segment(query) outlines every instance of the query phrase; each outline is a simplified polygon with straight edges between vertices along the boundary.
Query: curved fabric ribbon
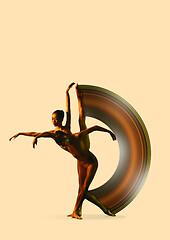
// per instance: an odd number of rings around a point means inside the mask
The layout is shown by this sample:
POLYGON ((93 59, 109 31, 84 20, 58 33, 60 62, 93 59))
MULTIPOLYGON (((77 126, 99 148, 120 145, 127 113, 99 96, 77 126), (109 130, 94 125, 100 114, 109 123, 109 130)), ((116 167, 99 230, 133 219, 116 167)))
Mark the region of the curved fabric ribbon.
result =
POLYGON ((122 98, 116 94, 106 89, 89 85, 78 85, 83 93, 83 98, 86 109, 86 115, 98 119, 107 125, 115 134, 119 145, 120 155, 119 163, 116 170, 110 179, 101 186, 89 191, 101 201, 103 205, 109 208, 113 213, 117 213, 129 204, 139 192, 144 183, 149 170, 151 154, 150 140, 145 126, 140 116, 132 106, 122 98))

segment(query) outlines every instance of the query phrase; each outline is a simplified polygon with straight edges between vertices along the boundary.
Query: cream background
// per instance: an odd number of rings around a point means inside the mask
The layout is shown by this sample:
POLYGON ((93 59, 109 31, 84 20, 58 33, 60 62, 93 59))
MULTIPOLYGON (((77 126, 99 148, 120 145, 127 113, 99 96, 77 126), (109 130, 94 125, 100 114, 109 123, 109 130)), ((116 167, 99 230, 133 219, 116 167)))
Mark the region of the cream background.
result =
MULTIPOLYGON (((170 51, 169 44, 170 40, 169 31, 169 1, 52 1, 10 1, 1 1, 0 7, 1 41, 0 67, 1 91, 1 149, 0 172, 0 238, 4 240, 9 239, 42 239, 93 239, 110 239, 169 239, 169 166, 168 136, 169 132, 169 77, 170 51), (9 137, 20 131, 42 131, 54 128, 51 123, 51 113, 56 109, 65 109, 65 88, 73 81, 83 84, 95 85, 106 88, 116 93, 128 101, 139 113, 148 129, 152 146, 152 159, 150 171, 145 184, 139 194, 132 203, 113 218, 106 216, 98 209, 88 202, 84 202, 84 221, 78 221, 66 217, 73 209, 77 192, 77 184, 76 163, 72 156, 58 148, 52 140, 43 139, 39 140, 37 149, 32 148, 32 138, 21 137, 12 142, 8 141, 9 137)), ((92 145, 99 160, 100 168, 93 184, 94 188, 108 179, 115 168, 118 160, 118 146, 105 135, 93 136, 96 146, 92 145), (110 153, 106 141, 111 147, 110 153)), ((71 92, 73 113, 73 131, 78 131, 76 113, 77 104, 73 88, 71 92)), ((88 118, 89 124, 93 123, 88 118)))

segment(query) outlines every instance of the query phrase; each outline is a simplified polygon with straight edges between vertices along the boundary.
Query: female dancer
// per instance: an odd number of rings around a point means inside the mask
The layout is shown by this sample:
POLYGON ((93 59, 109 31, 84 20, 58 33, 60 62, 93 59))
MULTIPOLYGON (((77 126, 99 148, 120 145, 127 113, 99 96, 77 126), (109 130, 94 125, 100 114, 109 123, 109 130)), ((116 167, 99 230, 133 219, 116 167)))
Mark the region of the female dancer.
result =
POLYGON ((91 132, 97 131, 108 132, 111 136, 113 140, 117 140, 115 136, 111 131, 97 125, 89 128, 86 127, 85 118, 86 118, 85 109, 83 103, 83 96, 77 83, 76 87, 76 91, 78 100, 79 112, 79 120, 80 132, 72 134, 71 131, 71 115, 70 102, 69 89, 76 83, 71 83, 66 91, 66 123, 63 127, 62 123, 64 116, 64 111, 60 110, 53 112, 52 117, 52 121, 54 126, 56 127, 55 130, 43 132, 44 133, 30 132, 21 132, 15 135, 8 140, 14 139, 20 135, 30 136, 34 136, 33 145, 33 149, 37 143, 37 139, 42 137, 53 138, 57 144, 63 149, 71 153, 77 160, 77 166, 79 181, 79 187, 78 194, 74 209, 72 214, 67 216, 78 219, 82 219, 81 214, 82 216, 82 204, 85 198, 86 199, 98 206, 104 213, 111 216, 116 216, 107 208, 93 195, 88 191, 89 186, 93 179, 98 167, 98 162, 95 156, 89 151, 90 143, 88 134, 93 133, 91 132))

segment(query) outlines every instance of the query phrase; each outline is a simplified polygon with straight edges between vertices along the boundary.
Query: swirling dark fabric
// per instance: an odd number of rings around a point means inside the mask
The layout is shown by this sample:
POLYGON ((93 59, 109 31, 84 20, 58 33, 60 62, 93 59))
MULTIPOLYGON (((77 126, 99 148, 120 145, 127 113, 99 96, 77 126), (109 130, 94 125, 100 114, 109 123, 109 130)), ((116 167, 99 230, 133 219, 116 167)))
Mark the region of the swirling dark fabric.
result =
MULTIPOLYGON (((106 89, 89 85, 78 85, 83 93, 83 99, 85 104, 87 116, 95 118, 106 124, 115 134, 119 145, 120 155, 118 167, 109 180, 98 188, 91 190, 92 193, 107 207, 114 213, 117 213, 129 204, 133 200, 140 190, 144 183, 150 167, 151 151, 149 136, 146 128, 140 116, 132 106, 122 98, 116 94, 106 89)), ((113 156, 106 156, 111 158, 113 156)))

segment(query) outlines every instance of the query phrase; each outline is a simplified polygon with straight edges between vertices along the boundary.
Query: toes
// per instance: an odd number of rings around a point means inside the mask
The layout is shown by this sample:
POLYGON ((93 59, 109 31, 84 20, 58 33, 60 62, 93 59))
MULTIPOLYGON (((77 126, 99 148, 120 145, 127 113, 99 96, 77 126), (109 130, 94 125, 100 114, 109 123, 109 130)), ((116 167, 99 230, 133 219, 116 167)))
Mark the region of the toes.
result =
POLYGON ((109 210, 108 209, 107 214, 110 216, 117 216, 109 210))
POLYGON ((80 220, 83 218, 77 215, 73 216, 77 219, 81 219, 80 220))
POLYGON ((80 219, 81 221, 82 217, 81 217, 76 214, 70 214, 66 216, 69 217, 77 219, 80 219))

